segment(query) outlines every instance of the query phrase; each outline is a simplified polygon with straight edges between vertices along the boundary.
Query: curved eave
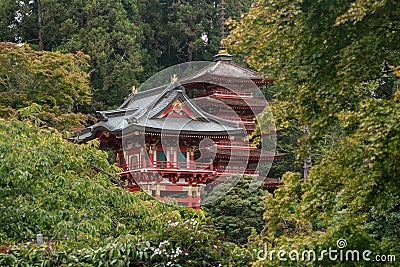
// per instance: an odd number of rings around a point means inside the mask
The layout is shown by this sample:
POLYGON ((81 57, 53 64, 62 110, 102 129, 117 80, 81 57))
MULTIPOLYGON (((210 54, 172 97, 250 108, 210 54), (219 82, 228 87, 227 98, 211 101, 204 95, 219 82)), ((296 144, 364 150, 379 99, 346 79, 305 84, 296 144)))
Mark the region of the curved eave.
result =
POLYGON ((94 127, 95 126, 91 126, 83 130, 88 129, 89 129, 89 132, 81 134, 77 133, 75 133, 76 137, 73 137, 69 138, 69 141, 77 143, 85 143, 98 137, 97 134, 100 132, 106 131, 107 132, 114 135, 118 135, 121 131, 120 129, 114 130, 116 129, 110 129, 104 126, 100 126, 94 127), (83 138, 79 138, 82 137, 83 135, 83 138))

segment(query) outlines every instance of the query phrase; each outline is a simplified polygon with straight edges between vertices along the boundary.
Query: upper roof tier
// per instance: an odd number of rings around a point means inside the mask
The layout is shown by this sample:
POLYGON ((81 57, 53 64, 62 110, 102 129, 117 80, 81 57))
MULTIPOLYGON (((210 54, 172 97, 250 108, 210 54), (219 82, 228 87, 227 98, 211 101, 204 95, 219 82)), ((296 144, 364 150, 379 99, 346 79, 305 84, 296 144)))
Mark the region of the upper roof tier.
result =
POLYGON ((233 62, 230 54, 222 52, 214 57, 214 61, 205 67, 194 73, 179 80, 180 83, 186 87, 190 87, 192 85, 200 83, 212 83, 217 84, 227 82, 238 83, 236 82, 247 83, 245 82, 257 84, 255 85, 260 86, 273 82, 273 81, 259 76, 257 72, 241 66, 233 62))

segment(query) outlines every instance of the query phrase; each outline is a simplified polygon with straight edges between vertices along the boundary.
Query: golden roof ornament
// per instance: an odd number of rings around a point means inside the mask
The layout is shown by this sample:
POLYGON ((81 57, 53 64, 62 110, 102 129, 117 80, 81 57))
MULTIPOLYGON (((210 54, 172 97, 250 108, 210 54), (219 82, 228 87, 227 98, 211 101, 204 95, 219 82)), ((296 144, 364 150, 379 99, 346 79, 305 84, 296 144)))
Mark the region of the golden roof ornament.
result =
POLYGON ((171 83, 176 83, 178 81, 178 77, 177 74, 173 74, 175 75, 171 76, 171 83))

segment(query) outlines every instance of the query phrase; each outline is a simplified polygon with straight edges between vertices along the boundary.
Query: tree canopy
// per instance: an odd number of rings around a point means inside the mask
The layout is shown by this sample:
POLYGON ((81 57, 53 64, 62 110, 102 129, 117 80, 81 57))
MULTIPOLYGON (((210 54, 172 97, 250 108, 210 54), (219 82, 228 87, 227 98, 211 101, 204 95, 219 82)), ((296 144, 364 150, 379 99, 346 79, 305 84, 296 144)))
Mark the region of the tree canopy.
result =
POLYGON ((115 183, 118 179, 116 166, 108 163, 106 153, 99 150, 97 140, 81 146, 66 142, 55 130, 44 127, 40 128, 30 123, 13 120, 8 122, 0 118, 0 178, 0 222, 0 266, 58 266, 62 265, 89 266, 116 266, 169 264, 185 266, 215 266, 219 264, 244 265, 250 260, 242 251, 233 244, 221 241, 219 232, 210 227, 210 222, 206 219, 203 211, 178 207, 159 202, 142 192, 132 193, 120 187, 115 183), (36 234, 44 235, 44 244, 40 246, 36 242, 36 234))
POLYGON ((312 137, 324 135, 322 129, 337 118, 339 113, 357 108, 360 101, 371 95, 371 90, 363 89, 365 83, 373 83, 379 78, 389 75, 399 65, 398 48, 399 41, 398 28, 398 17, 399 7, 396 1, 282 1, 266 0, 257 2, 246 16, 239 22, 231 22, 232 32, 226 42, 231 49, 245 55, 245 61, 251 66, 269 76, 285 89, 281 91, 282 99, 290 101, 291 110, 304 125, 313 125, 312 137))
POLYGON ((114 108, 122 103, 124 98, 131 92, 132 87, 138 85, 137 76, 142 70, 142 56, 143 52, 141 47, 142 35, 142 31, 139 25, 138 9, 134 0, 112 1, 91 1, 78 1, 70 6, 63 22, 64 35, 60 44, 55 49, 67 52, 74 52, 80 50, 84 52, 90 56, 90 84, 93 90, 93 104, 96 109, 101 109, 114 108))
POLYGON ((248 238, 253 232, 260 233, 264 226, 263 214, 264 208, 263 198, 264 194, 263 186, 259 183, 256 190, 251 192, 249 189, 253 181, 253 177, 249 176, 244 176, 240 178, 232 180, 239 182, 233 186, 230 182, 215 186, 214 190, 212 191, 224 193, 229 191, 226 195, 222 196, 218 194, 212 197, 222 197, 214 201, 208 200, 212 204, 208 204, 205 208, 209 216, 214 223, 216 227, 224 231, 224 237, 228 240, 237 244, 246 244, 248 238))
MULTIPOLYGON (((400 199, 398 157, 400 149, 399 106, 399 85, 398 70, 400 64, 398 54, 400 50, 399 29, 400 7, 396 1, 373 1, 367 0, 345 1, 283 1, 261 0, 254 4, 249 13, 241 21, 231 21, 232 32, 226 41, 229 48, 245 55, 244 59, 251 66, 270 76, 281 89, 276 95, 274 111, 279 125, 287 125, 293 119, 308 129, 300 139, 302 145, 297 155, 301 158, 311 156, 314 162, 307 180, 303 182, 301 174, 289 173, 283 176, 284 185, 267 198, 265 217, 267 221, 268 235, 260 238, 275 248, 296 249, 320 249, 336 246, 335 242, 340 238, 346 238, 350 249, 369 249, 375 252, 398 254, 398 233, 394 224, 399 222, 398 210, 400 199)), ((338 261, 330 264, 337 266, 351 266, 355 263, 338 261)), ((259 264, 277 265, 279 261, 267 263, 260 260, 259 264)), ((326 263, 317 261, 316 265, 326 263)))
MULTIPOLYGON (((36 111, 36 120, 61 130, 66 130, 72 127, 82 126, 88 118, 80 112, 84 111, 87 105, 91 104, 91 91, 89 85, 87 70, 89 57, 81 52, 74 54, 64 54, 57 52, 38 51, 31 49, 29 45, 0 44, 0 111, 2 117, 15 117, 19 109, 30 107, 36 111)), ((21 112, 19 115, 24 116, 21 112)), ((31 111, 30 115, 34 115, 31 111)))
POLYGON ((15 15, 11 17, 6 15, 0 22, 2 31, 0 35, 0 40, 22 43, 27 42, 31 44, 34 49, 74 53, 81 51, 90 56, 90 85, 93 90, 93 103, 94 107, 86 112, 94 112, 94 109, 102 109, 120 104, 125 96, 130 93, 132 86, 137 85, 137 73, 141 71, 141 40, 142 32, 138 24, 138 12, 135 0, 113 1, 57 1, 51 0, 17 1, 7 0, 2 3, 5 12, 15 15))
MULTIPOLYGON (((21 1, 5 0, 0 3, 0 41, 4 41, 20 43, 29 43, 33 49, 52 51, 60 51, 64 53, 75 53, 81 51, 90 56, 89 65, 90 85, 93 90, 93 102, 86 112, 91 113, 95 110, 113 108, 121 104, 123 100, 131 91, 133 86, 137 86, 161 69, 180 63, 197 60, 212 60, 213 56, 218 52, 220 36, 220 6, 218 2, 206 0, 196 1, 155 1, 127 0, 95 1, 91 0, 75 1, 61 1, 47 0, 21 1)), ((241 13, 247 11, 251 1, 226 0, 226 17, 238 18, 241 13)))

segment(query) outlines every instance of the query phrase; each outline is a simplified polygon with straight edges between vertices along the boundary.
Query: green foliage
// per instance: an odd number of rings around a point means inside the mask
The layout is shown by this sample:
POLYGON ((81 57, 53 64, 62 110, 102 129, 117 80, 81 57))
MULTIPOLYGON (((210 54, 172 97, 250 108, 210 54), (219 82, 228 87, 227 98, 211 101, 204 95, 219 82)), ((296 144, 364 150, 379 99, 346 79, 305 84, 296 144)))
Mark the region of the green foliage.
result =
POLYGON ((397 15, 400 11, 397 1, 373 1, 382 3, 370 6, 361 7, 370 15, 357 22, 348 22, 336 25, 336 20, 350 8, 350 2, 361 2, 359 1, 281 1, 267 0, 259 1, 241 21, 230 23, 234 28, 226 42, 231 49, 245 55, 245 61, 251 66, 267 74, 285 89, 278 95, 279 99, 286 101, 288 110, 294 113, 301 124, 310 126, 312 130, 310 138, 316 143, 323 137, 329 127, 337 121, 338 113, 344 110, 357 110, 358 102, 372 93, 359 85, 386 75, 391 70, 389 66, 399 66, 399 59, 397 55, 399 40, 397 15))
POLYGON ((218 23, 216 19, 217 11, 214 1, 203 0, 199 1, 173 1, 169 0, 165 1, 147 1, 139 0, 139 8, 145 39, 143 46, 147 52, 145 64, 145 74, 149 73, 152 74, 156 71, 177 64, 189 61, 200 60, 212 60, 212 56, 216 54, 218 50, 218 34, 219 30, 218 23))
POLYGON ((0 111, 3 117, 10 117, 16 115, 17 110, 22 109, 19 115, 24 119, 33 116, 39 121, 45 122, 50 126, 55 127, 61 130, 82 125, 88 117, 79 113, 85 105, 89 105, 91 100, 91 95, 88 83, 88 75, 85 71, 87 67, 87 63, 88 57, 80 52, 73 54, 62 54, 59 52, 45 52, 32 50, 29 45, 18 46, 13 44, 0 44, 0 111))
POLYGON ((81 146, 76 146, 66 142, 57 134, 50 130, 36 128, 25 123, 14 121, 7 123, 1 120, 1 139, 0 144, 2 164, 0 168, 1 178, 1 222, 0 235, 3 243, 8 239, 17 241, 34 238, 37 233, 42 233, 50 239, 61 239, 66 238, 82 242, 96 242, 100 235, 109 229, 112 219, 106 212, 111 213, 111 200, 118 198, 119 192, 115 190, 106 190, 110 185, 106 177, 93 171, 91 165, 94 164, 110 170, 103 152, 92 149, 97 146, 95 142, 81 146), (93 208, 102 205, 100 209, 93 208))
MULTIPOLYGON (((0 253, 0 265, 5 266, 65 266, 69 265, 76 266, 216 266, 220 265, 227 266, 243 266, 249 264, 249 253, 231 244, 216 242, 209 241, 203 242, 200 241, 190 246, 186 243, 183 248, 178 244, 171 243, 166 240, 161 241, 148 239, 131 235, 116 239, 107 239, 106 244, 95 249, 91 248, 73 249, 68 247, 63 243, 57 243, 53 245, 45 245, 39 246, 28 243, 18 248, 10 248, 7 253, 0 253)), ((211 237, 209 236, 203 236, 203 240, 211 237)), ((188 230, 183 234, 188 235, 188 230)), ((197 237, 193 235, 193 239, 197 237)))
MULTIPOLYGON (((93 90, 93 107, 86 108, 85 113, 90 113, 97 109, 103 109, 114 108, 122 103, 123 99, 130 93, 133 86, 137 86, 146 80, 159 70, 182 62, 197 60, 211 60, 218 50, 220 41, 220 25, 219 4, 214 1, 207 0, 185 1, 153 1, 134 0, 112 1, 76 0, 71 1, 61 0, 49 0, 21 1, 5 0, 0 3, 0 41, 7 41, 19 43, 30 43, 34 49, 75 53, 81 51, 90 56, 90 85, 93 90)), ((248 10, 251 1, 226 0, 226 17, 238 18, 241 13, 248 10)))
MULTIPOLYGON (((50 51, 58 51, 74 53, 81 51, 90 56, 90 84, 94 92, 93 97, 95 108, 102 109, 120 104, 125 96, 130 93, 132 86, 137 85, 136 76, 141 70, 141 40, 142 33, 139 26, 138 13, 135 0, 113 1, 94 1, 90 0, 80 1, 57 1, 53 0, 15 1, 6 0, 4 4, 5 12, 10 12, 0 20, 1 29, 6 29, 0 36, 0 40, 22 43, 27 42, 31 44, 33 48, 50 51)), ((85 112, 93 112, 94 110, 87 108, 85 112)))
MULTIPOLYGON (((300 159, 311 155, 314 161, 307 181, 301 181, 300 174, 289 173, 283 176, 283 186, 267 197, 265 214, 268 230, 266 236, 254 237, 253 245, 267 244, 270 249, 297 250, 312 249, 319 251, 330 247, 335 248, 337 239, 345 238, 349 244, 345 249, 371 250, 375 254, 394 254, 398 259, 398 233, 395 226, 398 221, 398 206, 400 202, 399 163, 400 141, 399 114, 399 80, 396 76, 399 63, 399 18, 400 10, 397 1, 374 1, 366 0, 344 1, 286 1, 262 0, 257 2, 246 16, 239 22, 230 22, 233 28, 226 42, 230 48, 245 55, 246 62, 276 80, 276 84, 282 88, 276 96, 274 114, 278 124, 287 127, 293 122, 309 127, 310 133, 299 139, 301 145, 298 154, 300 159)), ((309 266, 354 266, 360 263, 348 261, 325 261, 307 262, 309 266)), ((258 261, 256 265, 275 266, 281 264, 276 258, 273 262, 258 261)), ((299 266, 305 262, 288 262, 288 266, 299 266)))
POLYGON ((264 216, 267 223, 268 235, 272 237, 288 236, 291 237, 307 233, 311 230, 311 226, 308 222, 301 219, 300 217, 302 196, 305 190, 303 185, 300 180, 301 176, 297 173, 288 173, 283 176, 281 181, 284 185, 275 190, 273 194, 267 193, 265 200, 265 211, 264 216))
POLYGON ((349 216, 364 216, 360 211, 365 207, 372 206, 380 214, 384 214, 400 201, 399 182, 398 175, 400 171, 398 154, 400 150, 400 141, 399 136, 400 130, 398 121, 400 117, 398 101, 369 100, 362 103, 359 111, 354 115, 359 122, 359 126, 353 134, 341 141, 341 145, 323 159, 319 165, 312 170, 311 179, 311 188, 305 197, 310 206, 319 207, 325 210, 329 210, 333 207, 334 203, 348 206, 349 216), (332 189, 343 191, 341 200, 329 203, 329 199, 334 200, 332 190, 327 190, 327 184, 332 189), (321 204, 320 199, 326 200, 321 204))
MULTIPOLYGON (((229 183, 225 183, 214 187, 213 191, 224 192, 230 191, 225 195, 216 201, 208 200, 212 202, 205 209, 213 222, 220 229, 224 231, 224 237, 228 240, 240 244, 245 244, 253 229, 259 233, 264 228, 264 222, 262 216, 264 211, 263 200, 264 192, 261 185, 253 192, 250 191, 250 186, 252 183, 254 178, 249 176, 243 176, 231 190, 228 189, 233 186, 229 183)), ((216 193, 215 197, 218 197, 216 193)))
POLYGON ((275 96, 286 89, 271 83, 270 85, 262 88, 264 97, 269 101, 268 109, 257 116, 258 126, 251 134, 249 138, 253 144, 258 145, 268 143, 273 143, 275 146, 269 149, 275 149, 276 154, 285 155, 280 158, 275 160, 271 163, 260 164, 260 172, 262 175, 274 178, 281 178, 284 173, 289 172, 297 172, 301 171, 301 166, 296 157, 296 152, 299 148, 298 139, 304 134, 296 119, 290 111, 286 109, 286 104, 281 101, 276 101, 275 96), (261 133, 261 129, 274 132, 276 136, 269 136, 269 141, 262 140, 261 135, 267 136, 271 134, 271 132, 265 132, 261 133), (271 130, 271 125, 275 126, 271 130))
POLYGON ((248 255, 231 243, 224 242, 219 239, 219 232, 213 229, 202 211, 172 206, 156 201, 143 192, 131 193, 110 182, 108 175, 97 172, 95 166, 111 173, 118 171, 115 166, 108 163, 106 153, 97 149, 98 142, 94 141, 80 146, 66 142, 55 130, 33 126, 25 122, 0 120, 0 184, 0 243, 0 266, 59 266, 65 264, 71 264, 75 266, 123 266, 130 265, 162 266, 171 265, 190 266, 243 265, 249 261, 248 255), (45 242, 42 246, 34 243, 37 233, 43 234, 45 242))
MULTIPOLYGON (((294 119, 289 119, 284 121, 288 125, 281 126, 279 130, 276 134, 276 153, 284 155, 282 157, 273 161, 268 173, 268 177, 276 178, 280 178, 287 172, 301 172, 302 170, 301 165, 298 161, 296 157, 296 153, 299 147, 298 140, 303 134, 296 120, 294 119)), ((273 107, 274 110, 280 106, 276 107, 273 107)))

